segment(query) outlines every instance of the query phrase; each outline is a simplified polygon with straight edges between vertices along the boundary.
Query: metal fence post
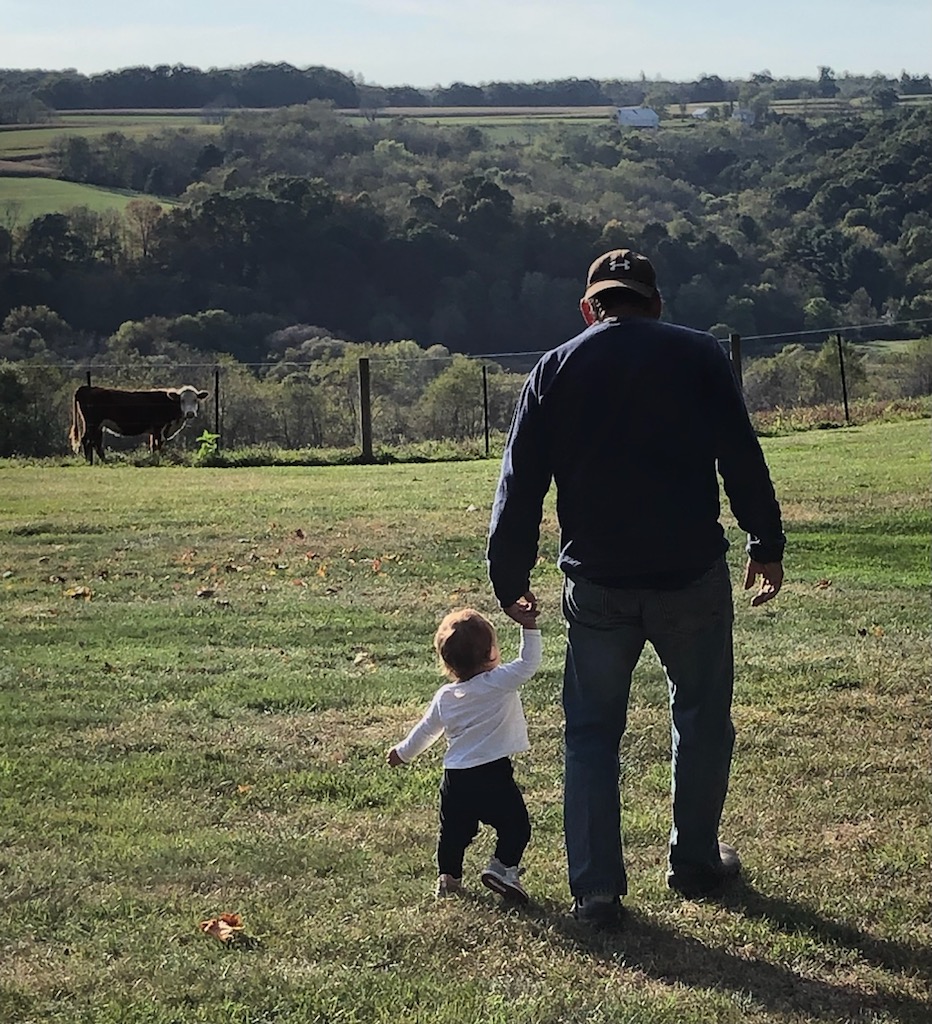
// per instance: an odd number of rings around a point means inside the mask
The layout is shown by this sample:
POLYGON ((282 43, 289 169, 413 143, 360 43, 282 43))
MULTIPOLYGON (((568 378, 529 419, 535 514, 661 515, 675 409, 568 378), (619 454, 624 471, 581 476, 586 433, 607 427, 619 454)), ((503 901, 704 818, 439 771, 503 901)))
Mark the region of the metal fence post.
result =
POLYGON ((845 419, 846 424, 850 424, 848 394, 847 390, 842 337, 840 333, 836 335, 842 391, 845 419))
POLYGON ((743 391, 743 380, 741 350, 741 338, 739 334, 735 333, 729 333, 729 351, 730 357, 735 374, 739 384, 743 391))
POLYGON ((91 371, 88 369, 86 372, 86 382, 87 386, 91 386, 92 380, 91 371))
POLYGON ((370 379, 370 360, 365 357, 360 357, 358 363, 360 410, 361 454, 363 463, 373 463, 370 379))
POLYGON ((482 372, 483 402, 484 430, 485 455, 488 459, 490 452, 490 434, 489 411, 488 372, 488 364, 482 363, 482 372))

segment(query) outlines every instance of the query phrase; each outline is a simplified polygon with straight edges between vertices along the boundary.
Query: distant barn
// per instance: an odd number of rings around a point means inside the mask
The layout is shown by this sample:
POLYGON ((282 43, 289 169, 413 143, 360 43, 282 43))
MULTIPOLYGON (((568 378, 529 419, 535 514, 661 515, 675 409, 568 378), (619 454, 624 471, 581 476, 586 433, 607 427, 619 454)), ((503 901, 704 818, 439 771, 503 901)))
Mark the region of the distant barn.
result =
POLYGON ((660 118, 656 111, 649 107, 642 106, 617 107, 616 116, 617 123, 624 127, 634 127, 657 128, 660 122, 660 118))

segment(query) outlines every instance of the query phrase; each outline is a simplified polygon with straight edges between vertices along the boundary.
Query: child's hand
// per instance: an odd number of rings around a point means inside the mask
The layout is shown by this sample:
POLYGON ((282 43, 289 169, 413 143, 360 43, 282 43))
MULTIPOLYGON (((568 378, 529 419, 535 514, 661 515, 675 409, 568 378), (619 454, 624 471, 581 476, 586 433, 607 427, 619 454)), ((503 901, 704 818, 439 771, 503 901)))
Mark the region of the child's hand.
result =
POLYGON ((503 609, 504 613, 525 629, 538 629, 537 618, 540 610, 536 596, 530 591, 528 591, 513 604, 503 609))
POLYGON ((398 754, 396 749, 394 747, 388 751, 386 759, 389 766, 394 767, 404 765, 405 763, 398 754))

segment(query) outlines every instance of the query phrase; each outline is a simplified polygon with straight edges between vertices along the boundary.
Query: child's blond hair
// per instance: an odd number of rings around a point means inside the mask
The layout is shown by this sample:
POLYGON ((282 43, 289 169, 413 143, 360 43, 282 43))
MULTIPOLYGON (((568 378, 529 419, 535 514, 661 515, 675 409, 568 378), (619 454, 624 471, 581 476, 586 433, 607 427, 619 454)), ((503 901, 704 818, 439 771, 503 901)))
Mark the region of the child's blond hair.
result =
POLYGON ((438 656, 443 673, 453 680, 465 681, 487 669, 492 661, 492 652, 497 643, 497 634, 494 626, 485 616, 471 608, 464 608, 448 613, 439 624, 434 639, 434 648, 438 656))

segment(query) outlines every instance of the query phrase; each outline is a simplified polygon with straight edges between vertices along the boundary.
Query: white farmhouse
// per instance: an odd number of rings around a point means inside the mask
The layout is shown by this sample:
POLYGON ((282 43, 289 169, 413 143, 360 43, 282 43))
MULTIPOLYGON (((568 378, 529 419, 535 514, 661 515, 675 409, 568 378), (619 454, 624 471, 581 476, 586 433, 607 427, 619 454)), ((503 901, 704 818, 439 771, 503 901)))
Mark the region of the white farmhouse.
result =
POLYGON ((660 117, 652 108, 644 106, 617 107, 616 116, 617 123, 624 127, 635 127, 658 128, 660 121, 660 117))

